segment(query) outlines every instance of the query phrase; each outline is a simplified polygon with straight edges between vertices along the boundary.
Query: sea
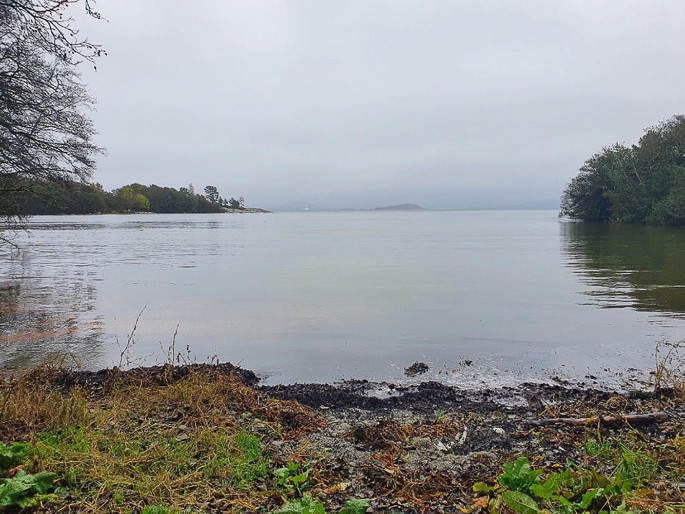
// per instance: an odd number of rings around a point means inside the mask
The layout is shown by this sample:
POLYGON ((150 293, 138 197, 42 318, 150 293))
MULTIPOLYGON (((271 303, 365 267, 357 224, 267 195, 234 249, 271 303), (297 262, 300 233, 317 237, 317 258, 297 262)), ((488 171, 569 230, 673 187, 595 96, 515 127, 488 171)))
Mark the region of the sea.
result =
POLYGON ((401 383, 429 379, 464 387, 493 387, 540 381, 611 386, 648 383, 661 347, 685 339, 685 228, 580 223, 558 218, 556 211, 309 211, 285 213, 216 214, 154 214, 33 217, 14 239, 15 246, 0 246, 0 370, 21 370, 46 362, 60 362, 86 369, 180 363, 229 361, 255 371, 266 384, 354 380, 401 383), (408 378, 405 369, 415 362, 427 363, 428 373, 408 378))

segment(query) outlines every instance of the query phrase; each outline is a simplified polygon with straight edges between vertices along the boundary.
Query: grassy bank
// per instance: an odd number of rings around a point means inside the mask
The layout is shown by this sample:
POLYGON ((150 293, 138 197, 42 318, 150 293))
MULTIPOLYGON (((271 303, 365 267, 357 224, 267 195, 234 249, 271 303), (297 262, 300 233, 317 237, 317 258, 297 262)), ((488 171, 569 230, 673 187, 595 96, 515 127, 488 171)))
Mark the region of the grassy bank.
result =
POLYGON ((347 390, 315 385, 289 388, 257 388, 250 377, 229 365, 156 368, 74 375, 46 367, 0 383, 0 506, 10 511, 23 509, 44 512, 143 512, 148 514, 192 512, 308 512, 321 513, 404 512, 680 512, 684 511, 685 444, 682 401, 664 388, 657 394, 626 395, 531 386, 517 391, 458 393, 432 383, 397 397, 371 401, 359 385, 347 390), (600 416, 659 411, 665 415, 656 422, 634 427, 620 420, 611 426, 600 416), (577 425, 557 418, 588 419, 577 425))

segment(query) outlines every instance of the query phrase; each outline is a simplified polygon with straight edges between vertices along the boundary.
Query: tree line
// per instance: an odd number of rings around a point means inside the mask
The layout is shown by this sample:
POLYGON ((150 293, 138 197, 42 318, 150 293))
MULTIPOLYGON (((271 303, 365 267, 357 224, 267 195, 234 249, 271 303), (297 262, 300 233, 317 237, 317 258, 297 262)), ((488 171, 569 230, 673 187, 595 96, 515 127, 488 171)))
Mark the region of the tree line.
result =
POLYGON ((586 221, 609 222, 642 223, 685 226, 685 115, 678 115, 647 129, 636 145, 615 144, 604 149, 587 160, 563 192, 560 215, 586 221))
POLYGON ((106 192, 102 185, 70 181, 31 181, 17 188, 18 192, 14 196, 15 212, 21 216, 32 215, 85 214, 138 212, 169 213, 212 213, 221 212, 226 208, 242 209, 241 203, 233 198, 229 200, 223 198, 216 187, 211 185, 204 188, 204 195, 196 194, 192 185, 178 189, 153 185, 131 184, 106 192))

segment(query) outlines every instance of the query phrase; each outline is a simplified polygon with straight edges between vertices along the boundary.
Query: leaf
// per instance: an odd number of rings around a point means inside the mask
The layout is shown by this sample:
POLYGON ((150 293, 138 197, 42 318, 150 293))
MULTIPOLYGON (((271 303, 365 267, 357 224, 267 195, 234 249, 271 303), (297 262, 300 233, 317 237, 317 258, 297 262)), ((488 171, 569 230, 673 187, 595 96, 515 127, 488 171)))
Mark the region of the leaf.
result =
POLYGON ((296 502, 289 502, 278 510, 273 512, 273 514, 327 514, 322 504, 316 501, 311 499, 311 497, 306 497, 296 502))
POLYGON ((529 491, 539 498, 548 499, 552 498, 556 494, 558 490, 558 480, 553 476, 542 484, 532 484, 529 491))
POLYGON ((502 501, 500 497, 496 497, 492 499, 491 499, 489 503, 488 512, 491 514, 500 514, 502 509, 502 501))
POLYGON ((279 468, 273 471, 274 476, 280 479, 282 478, 286 478, 289 476, 290 472, 288 468, 279 468))
POLYGON ((351 499, 347 501, 339 512, 339 514, 365 514, 370 506, 371 502, 371 499, 351 499))
POLYGON ((538 514, 540 511, 537 503, 529 496, 518 491, 505 491, 501 496, 504 503, 511 509, 518 514, 538 514))
POLYGON ((489 498, 486 496, 482 496, 475 499, 471 502, 471 509, 466 510, 469 512, 473 510, 477 511, 482 510, 487 508, 489 504, 489 498))
POLYGON ((527 493, 532 485, 540 482, 539 475, 543 472, 540 470, 533 470, 526 457, 521 457, 512 463, 507 463, 503 465, 504 472, 499 478, 499 483, 512 490, 527 493))
POLYGON ((9 446, 0 442, 0 469, 7 470, 16 466, 22 463, 31 456, 32 450, 28 443, 19 443, 17 442, 13 443, 9 446))
POLYGON ((334 485, 324 490, 325 493, 329 495, 338 493, 346 491, 351 485, 351 483, 349 482, 341 482, 339 483, 334 485))
POLYGON ((310 470, 306 470, 305 472, 292 477, 292 482, 295 487, 298 487, 308 481, 310 470))
POLYGON ((489 494, 493 492, 495 488, 483 482, 477 482, 472 488, 474 492, 480 492, 489 494))
POLYGON ((31 476, 33 476, 33 485, 37 493, 41 494, 45 494, 52 488, 54 480, 57 475, 53 473, 47 472, 41 472, 31 476))
POLYGON ((36 493, 44 494, 48 492, 52 487, 53 482, 56 476, 54 473, 42 472, 35 475, 29 474, 25 471, 21 469, 14 477, 0 480, 0 506, 5 506, 20 505, 25 498, 36 493))
POLYGON ((590 489, 585 492, 582 496, 581 502, 578 504, 581 509, 587 509, 595 499, 603 497, 603 489, 590 489))

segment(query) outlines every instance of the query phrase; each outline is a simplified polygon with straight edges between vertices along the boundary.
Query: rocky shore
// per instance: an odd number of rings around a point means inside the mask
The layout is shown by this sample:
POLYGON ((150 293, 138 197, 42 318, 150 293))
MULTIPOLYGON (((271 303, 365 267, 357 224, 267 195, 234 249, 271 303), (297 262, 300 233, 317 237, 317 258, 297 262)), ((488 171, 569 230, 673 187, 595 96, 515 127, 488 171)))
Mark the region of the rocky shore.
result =
POLYGON ((272 213, 272 211, 267 210, 259 208, 233 208, 227 207, 222 209, 222 213, 272 213))
POLYGON ((552 512, 553 500, 518 491, 502 479, 503 468, 523 457, 538 482, 565 469, 579 476, 597 476, 610 485, 629 459, 653 470, 611 493, 608 484, 586 509, 557 512, 679 512, 684 504, 683 489, 685 414, 682 399, 675 391, 621 393, 535 384, 503 389, 459 390, 433 381, 405 387, 359 381, 336 384, 302 384, 261 387, 254 373, 229 364, 157 367, 93 372, 42 370, 18 380, 3 382, 4 403, 0 435, 5 443, 34 441, 33 471, 56 472, 55 483, 66 492, 40 505, 42 510, 60 512, 143 512, 152 505, 165 509, 151 512, 290 512, 339 512, 350 499, 368 499, 366 512, 422 513, 470 512, 537 512, 512 508, 508 502, 515 493, 535 500, 540 512, 552 512), (137 471, 124 466, 118 474, 99 477, 96 487, 73 474, 99 474, 80 461, 75 472, 73 462, 88 458, 114 459, 117 466, 129 457, 138 465, 150 457, 149 450, 168 444, 183 447, 183 458, 173 453, 147 467, 180 485, 139 490, 131 484, 137 471), (42 442, 65 432, 64 421, 43 402, 62 402, 60 412, 77 400, 84 411, 66 424, 80 429, 78 438, 92 438, 101 455, 91 455, 91 447, 65 461, 66 447, 74 446, 73 434, 66 437, 57 450, 42 442), (219 433, 225 436, 231 457, 217 469, 215 447, 205 442, 219 433), (15 404, 29 399, 45 411, 42 417, 15 404), (129 456, 116 454, 122 436, 136 449, 129 456), (242 453, 240 439, 254 437, 253 454, 242 453))

